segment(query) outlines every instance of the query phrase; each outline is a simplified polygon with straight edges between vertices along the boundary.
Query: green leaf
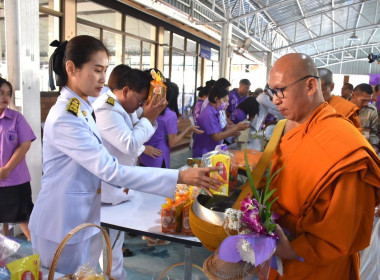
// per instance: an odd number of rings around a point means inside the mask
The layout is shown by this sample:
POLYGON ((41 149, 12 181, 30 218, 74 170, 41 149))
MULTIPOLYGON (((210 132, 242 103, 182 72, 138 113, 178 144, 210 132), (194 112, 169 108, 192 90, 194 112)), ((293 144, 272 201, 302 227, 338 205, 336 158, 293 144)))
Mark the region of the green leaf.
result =
POLYGON ((258 201, 259 201, 259 197, 256 189, 252 175, 249 164, 248 159, 247 152, 246 148, 244 151, 245 163, 246 170, 248 179, 255 199, 258 201))
POLYGON ((272 204, 280 197, 277 197, 274 199, 266 206, 269 211, 272 206, 272 204))
POLYGON ((277 189, 274 189, 272 190, 268 193, 266 194, 264 198, 263 203, 265 206, 266 201, 270 198, 277 189))

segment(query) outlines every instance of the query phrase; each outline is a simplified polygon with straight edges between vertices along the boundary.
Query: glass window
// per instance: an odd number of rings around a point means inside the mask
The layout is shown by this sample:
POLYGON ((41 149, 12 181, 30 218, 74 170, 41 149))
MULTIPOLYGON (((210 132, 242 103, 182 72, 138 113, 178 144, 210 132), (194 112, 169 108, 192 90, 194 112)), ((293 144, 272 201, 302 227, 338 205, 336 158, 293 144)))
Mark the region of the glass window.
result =
POLYGON ((110 52, 109 63, 109 67, 107 73, 107 78, 106 80, 108 81, 109 76, 112 71, 114 67, 122 63, 122 35, 111 32, 105 31, 103 33, 103 42, 109 51, 110 52))
POLYGON ((146 70, 154 67, 155 63, 155 44, 151 44, 146 42, 143 42, 142 55, 142 70, 146 70))
POLYGON ((130 37, 125 37, 125 64, 133 68, 137 68, 140 69, 141 47, 141 41, 130 37))
POLYGON ((219 61, 219 51, 216 50, 211 48, 211 60, 214 61, 219 61))
POLYGON ((85 25, 78 23, 77 26, 77 35, 88 35, 94 37, 98 39, 100 39, 100 29, 85 25))
POLYGON ((1 53, 0 62, 0 73, 1 77, 7 77, 7 72, 6 55, 6 51, 5 32, 4 11, 4 9, 0 9, 0 55, 1 53))
POLYGON ((122 14, 116 11, 95 3, 91 1, 85 1, 77 1, 77 17, 83 19, 99 24, 116 29, 121 30, 121 26, 122 14))
POLYGON ((170 77, 170 48, 168 47, 164 47, 164 66, 163 73, 165 77, 170 77))
POLYGON ((61 1, 59 0, 39 0, 39 6, 42 7, 51 9, 57 11, 61 12, 61 1))
POLYGON ((125 32, 141 37, 156 41, 156 27, 152 25, 151 24, 135 18, 128 16, 126 16, 125 25, 125 32))
POLYGON ((206 60, 206 72, 205 77, 206 81, 207 81, 211 79, 215 80, 219 79, 219 62, 212 61, 210 60, 206 60))
POLYGON ((197 46, 196 42, 189 39, 187 39, 187 51, 193 53, 197 53, 197 46))
POLYGON ((182 114, 183 103, 182 98, 184 90, 184 54, 179 52, 173 51, 172 54, 172 64, 171 81, 177 84, 179 88, 179 92, 178 101, 179 112, 182 114))
MULTIPOLYGON (((49 46, 52 41, 60 39, 60 18, 46 14, 40 13, 39 20, 39 34, 40 56, 40 91, 51 91, 48 85, 49 79, 49 75, 48 68, 50 56, 54 52, 55 48, 49 46)), ((58 88, 55 90, 58 91, 58 88)))
POLYGON ((164 44, 168 44, 166 45, 170 46, 170 31, 166 30, 164 30, 164 44))
POLYGON ((185 62, 184 75, 186 83, 184 83, 184 91, 182 101, 183 99, 183 117, 187 117, 191 115, 192 111, 191 109, 194 103, 194 97, 196 88, 196 80, 195 82, 196 74, 196 57, 187 55, 185 57, 185 62))
POLYGON ((183 50, 184 50, 184 37, 181 36, 176 34, 173 34, 173 47, 183 50))

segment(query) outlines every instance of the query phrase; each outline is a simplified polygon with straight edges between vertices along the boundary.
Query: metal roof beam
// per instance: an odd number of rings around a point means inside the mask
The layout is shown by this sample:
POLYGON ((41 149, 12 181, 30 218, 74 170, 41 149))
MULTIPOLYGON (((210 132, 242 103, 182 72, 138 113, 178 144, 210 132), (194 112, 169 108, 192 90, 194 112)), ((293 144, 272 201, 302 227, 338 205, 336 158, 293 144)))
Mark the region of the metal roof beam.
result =
POLYGON ((285 0, 280 2, 261 8, 256 10, 252 12, 250 12, 246 14, 235 17, 232 17, 231 20, 232 21, 238 20, 242 18, 251 16, 256 14, 259 13, 267 11, 269 9, 274 8, 278 6, 282 6, 288 3, 294 2, 294 0, 285 0))

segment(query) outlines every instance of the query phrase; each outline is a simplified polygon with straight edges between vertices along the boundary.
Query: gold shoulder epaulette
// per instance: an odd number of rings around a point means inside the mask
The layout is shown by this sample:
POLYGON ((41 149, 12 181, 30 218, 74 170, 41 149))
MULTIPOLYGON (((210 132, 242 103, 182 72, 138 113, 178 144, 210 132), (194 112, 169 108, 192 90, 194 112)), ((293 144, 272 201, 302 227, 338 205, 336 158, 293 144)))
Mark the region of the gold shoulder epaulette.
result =
POLYGON ((107 101, 105 102, 107 103, 113 106, 114 106, 115 102, 115 99, 111 97, 108 97, 107 101))
POLYGON ((67 111, 72 113, 76 116, 78 117, 79 116, 80 104, 81 104, 79 100, 78 99, 73 97, 74 98, 71 98, 66 108, 67 111))

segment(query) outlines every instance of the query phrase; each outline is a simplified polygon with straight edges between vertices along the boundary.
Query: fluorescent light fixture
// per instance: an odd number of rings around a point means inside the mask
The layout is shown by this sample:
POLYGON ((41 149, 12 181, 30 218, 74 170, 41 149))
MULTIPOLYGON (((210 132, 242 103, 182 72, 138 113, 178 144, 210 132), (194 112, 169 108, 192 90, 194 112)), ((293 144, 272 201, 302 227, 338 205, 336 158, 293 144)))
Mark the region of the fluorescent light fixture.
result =
POLYGON ((356 35, 356 34, 355 32, 347 39, 351 41, 357 41, 361 39, 356 35))

